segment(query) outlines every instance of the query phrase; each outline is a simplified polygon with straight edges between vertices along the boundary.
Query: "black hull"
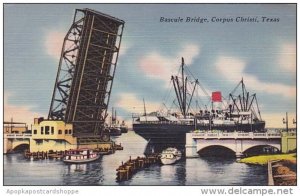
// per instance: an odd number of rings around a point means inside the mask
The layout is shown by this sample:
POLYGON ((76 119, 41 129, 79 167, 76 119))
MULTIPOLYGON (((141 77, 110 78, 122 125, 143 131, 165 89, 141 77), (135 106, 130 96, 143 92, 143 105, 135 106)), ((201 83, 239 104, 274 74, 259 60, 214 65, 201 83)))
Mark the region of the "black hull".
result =
MULTIPOLYGON (((159 146, 159 151, 164 148, 169 147, 175 147, 183 149, 185 145, 185 137, 186 133, 195 130, 195 125, 179 124, 167 124, 159 123, 161 124, 149 123, 142 123, 140 124, 133 124, 133 129, 135 133, 139 135, 151 143, 150 145, 159 146)), ((211 130, 218 130, 230 132, 238 131, 245 132, 264 132, 265 122, 263 121, 253 124, 230 125, 226 126, 225 125, 221 126, 211 126, 211 130)), ((196 128, 198 130, 210 130, 210 125, 197 125, 196 128)), ((154 151, 157 152, 157 150, 154 151)))

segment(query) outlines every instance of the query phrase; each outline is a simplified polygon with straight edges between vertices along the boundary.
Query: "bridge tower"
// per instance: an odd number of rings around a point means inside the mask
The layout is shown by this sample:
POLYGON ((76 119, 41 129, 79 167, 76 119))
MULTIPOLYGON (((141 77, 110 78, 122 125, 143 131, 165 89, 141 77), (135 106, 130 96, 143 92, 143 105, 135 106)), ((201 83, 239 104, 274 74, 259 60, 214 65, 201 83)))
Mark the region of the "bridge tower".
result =
POLYGON ((99 137, 103 135, 104 123, 107 116, 107 111, 116 68, 124 25, 124 21, 96 11, 88 9, 76 9, 73 22, 64 39, 55 83, 48 118, 50 120, 63 120, 64 122, 73 124, 74 136, 79 137, 95 136, 99 137))

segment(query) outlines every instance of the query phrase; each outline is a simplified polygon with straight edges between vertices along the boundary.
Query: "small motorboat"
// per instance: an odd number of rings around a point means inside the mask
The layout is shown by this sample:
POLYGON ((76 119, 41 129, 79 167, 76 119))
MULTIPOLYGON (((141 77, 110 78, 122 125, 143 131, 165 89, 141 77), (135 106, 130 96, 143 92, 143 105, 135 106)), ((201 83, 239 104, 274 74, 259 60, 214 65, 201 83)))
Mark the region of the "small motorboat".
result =
POLYGON ((86 163, 90 162, 95 161, 100 158, 100 154, 97 153, 90 149, 80 149, 76 150, 72 150, 68 151, 63 160, 66 163, 80 163, 78 164, 86 163))
POLYGON ((167 165, 169 164, 173 164, 177 161, 181 159, 182 155, 182 154, 178 149, 169 147, 169 148, 166 149, 162 151, 160 159, 162 164, 167 165))

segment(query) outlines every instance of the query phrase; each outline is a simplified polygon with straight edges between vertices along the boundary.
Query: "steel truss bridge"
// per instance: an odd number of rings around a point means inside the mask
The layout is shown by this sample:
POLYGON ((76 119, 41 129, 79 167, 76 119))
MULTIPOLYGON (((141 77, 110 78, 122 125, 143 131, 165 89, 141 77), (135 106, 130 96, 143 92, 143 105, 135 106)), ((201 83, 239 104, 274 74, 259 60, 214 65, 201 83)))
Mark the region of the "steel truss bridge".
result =
POLYGON ((115 72, 117 64, 124 25, 124 21, 96 11, 88 9, 76 9, 73 22, 64 39, 55 83, 48 118, 50 120, 61 120, 73 124, 74 136, 79 137, 84 137, 93 135, 99 136, 103 136, 104 123, 107 116, 107 110, 111 93, 115 72))

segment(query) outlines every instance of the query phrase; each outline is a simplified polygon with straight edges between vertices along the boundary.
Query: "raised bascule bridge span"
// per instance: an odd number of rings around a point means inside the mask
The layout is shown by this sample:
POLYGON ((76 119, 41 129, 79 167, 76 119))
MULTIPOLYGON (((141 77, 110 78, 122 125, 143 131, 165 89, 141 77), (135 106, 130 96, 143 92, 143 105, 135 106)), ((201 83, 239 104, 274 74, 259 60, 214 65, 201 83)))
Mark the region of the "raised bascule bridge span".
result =
POLYGON ((89 9, 76 9, 73 22, 64 39, 58 69, 56 80, 54 87, 50 108, 47 120, 62 121, 73 124, 73 135, 78 138, 79 143, 87 143, 92 140, 99 139, 99 141, 109 141, 109 135, 105 134, 104 126, 112 88, 114 76, 116 69, 125 21, 119 19, 97 11, 89 9))
POLYGON ((123 30, 125 22, 117 18, 91 9, 86 8, 84 9, 76 9, 71 25, 64 38, 55 82, 48 117, 45 119, 42 117, 34 119, 34 123, 31 128, 31 135, 4 135, 5 153, 14 150, 17 146, 24 145, 29 145, 30 152, 38 152, 61 151, 72 149, 88 147, 89 148, 109 148, 113 146, 113 141, 110 140, 110 136, 105 125, 105 121, 108 115, 107 110, 109 103, 111 93, 120 49, 123 30))
POLYGON ((185 144, 186 156, 188 158, 199 157, 199 153, 204 150, 211 147, 220 147, 225 148, 233 152, 237 158, 243 157, 248 150, 252 148, 259 147, 265 147, 265 146, 273 148, 280 152, 286 153, 296 148, 296 131, 285 132, 277 131, 268 131, 263 133, 245 132, 235 132, 227 133, 219 131, 207 131, 205 132, 191 132, 186 134, 186 146, 185 144))

